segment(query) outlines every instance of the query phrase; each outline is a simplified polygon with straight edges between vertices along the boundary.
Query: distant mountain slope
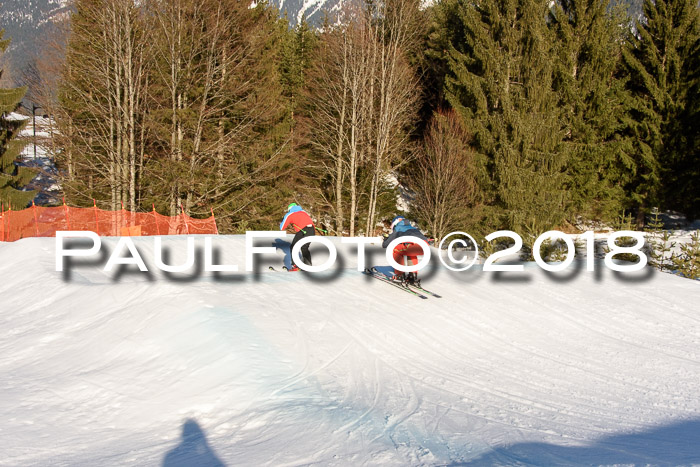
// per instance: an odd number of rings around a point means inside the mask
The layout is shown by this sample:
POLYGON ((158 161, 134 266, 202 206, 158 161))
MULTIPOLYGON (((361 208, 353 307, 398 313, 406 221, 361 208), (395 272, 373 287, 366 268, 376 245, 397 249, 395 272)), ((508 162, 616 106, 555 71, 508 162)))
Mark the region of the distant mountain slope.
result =
MULTIPOLYGON (((68 12, 70 0, 1 0, 0 5, 0 27, 6 30, 5 38, 11 37, 13 42, 8 53, 16 73, 21 73, 34 55, 49 27, 53 20, 62 14, 68 12)), ((332 13, 338 10, 344 0, 271 0, 271 3, 279 9, 281 15, 285 15, 293 26, 304 17, 311 23, 318 25, 323 21, 324 11, 332 13)), ((622 0, 628 4, 630 14, 636 18, 641 14, 641 7, 643 0, 622 0)))
POLYGON ((317 25, 322 23, 324 15, 324 11, 332 12, 336 11, 340 8, 342 0, 272 0, 271 3, 277 7, 282 15, 286 15, 289 22, 293 25, 301 21, 304 16, 309 23, 317 25))
MULTIPOLYGON (((12 42, 7 53, 15 73, 20 73, 27 65, 35 55, 35 51, 40 46, 54 19, 63 13, 67 13, 69 0, 0 0, 0 29, 5 29, 5 38, 10 38, 12 42)), ((16 80, 20 76, 15 76, 16 80)))
MULTIPOLYGON (((318 25, 323 21, 324 11, 332 13, 338 10, 342 4, 343 0, 271 0, 271 3, 277 7, 284 16, 285 11, 289 22, 293 25, 299 22, 305 16, 310 23, 318 25)), ((642 8, 643 0, 618 0, 627 4, 627 10, 632 18, 639 18, 642 14, 642 8)), ((423 0, 422 5, 436 3, 437 0, 423 0)))

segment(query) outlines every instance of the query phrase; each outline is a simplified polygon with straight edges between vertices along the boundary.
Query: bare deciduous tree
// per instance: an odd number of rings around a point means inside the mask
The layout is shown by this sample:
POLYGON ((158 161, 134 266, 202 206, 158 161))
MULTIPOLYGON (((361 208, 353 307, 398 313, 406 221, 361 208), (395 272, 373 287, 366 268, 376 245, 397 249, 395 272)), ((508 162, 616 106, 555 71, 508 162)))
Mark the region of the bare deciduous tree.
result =
POLYGON ((312 145, 321 157, 322 172, 330 181, 332 189, 320 192, 336 218, 336 230, 342 234, 347 214, 350 235, 355 235, 357 229, 361 198, 366 200, 365 228, 370 235, 376 222, 378 196, 387 175, 407 157, 409 128, 413 122, 418 98, 418 83, 412 66, 408 63, 407 55, 416 44, 417 33, 415 21, 418 6, 410 0, 388 0, 359 5, 355 3, 346 5, 340 25, 329 30, 324 35, 322 54, 318 64, 312 93, 315 97, 313 120, 312 145))
POLYGON ((341 234, 344 229, 344 213, 343 192, 347 176, 346 165, 346 147, 348 143, 348 99, 350 75, 348 54, 350 46, 347 31, 340 29, 325 34, 319 53, 320 57, 314 70, 311 82, 315 84, 312 91, 315 105, 312 114, 313 131, 311 141, 314 148, 321 156, 321 171, 329 177, 331 188, 329 197, 322 188, 319 192, 333 212, 336 224, 336 231, 341 234))
POLYGON ((371 169, 371 179, 366 227, 367 235, 372 235, 377 220, 377 205, 379 190, 384 179, 395 167, 405 160, 408 152, 408 144, 409 131, 416 117, 416 110, 419 99, 418 82, 414 69, 408 62, 408 54, 417 46, 420 32, 418 3, 412 0, 385 0, 374 4, 376 9, 373 20, 368 21, 374 45, 371 50, 373 73, 371 91, 368 101, 373 104, 367 129, 371 143, 369 165, 371 169))
POLYGON ((464 224, 465 216, 478 200, 478 191, 475 154, 470 147, 470 136, 462 126, 459 117, 452 111, 435 113, 430 123, 423 145, 419 150, 409 182, 409 186, 415 195, 411 206, 418 220, 426 224, 430 232, 438 241, 447 233, 464 224))
POLYGON ((275 179, 289 170, 279 160, 286 155, 288 135, 278 136, 274 130, 284 114, 276 60, 279 21, 272 9, 262 6, 250 9, 248 3, 232 0, 77 0, 70 24, 70 36, 62 69, 56 113, 59 129, 60 164, 67 168, 64 186, 74 201, 109 198, 110 209, 118 209, 123 203, 133 210, 157 204, 175 214, 209 215, 210 208, 217 209, 219 220, 231 225, 230 218, 260 198, 275 179))
MULTIPOLYGON (((64 144, 71 160, 69 173, 79 172, 100 180, 110 195, 110 208, 114 210, 124 204, 135 211, 137 203, 138 157, 142 143, 139 139, 145 95, 146 74, 148 65, 146 27, 142 13, 133 0, 95 0, 81 3, 71 25, 72 32, 61 84, 61 98, 64 111, 60 116, 60 133, 66 136, 64 144), (71 155, 78 151, 82 156, 78 160, 71 155)), ((88 198, 94 193, 86 193, 84 185, 71 185, 76 191, 88 198)), ((91 191, 99 188, 89 182, 87 189, 91 191)))

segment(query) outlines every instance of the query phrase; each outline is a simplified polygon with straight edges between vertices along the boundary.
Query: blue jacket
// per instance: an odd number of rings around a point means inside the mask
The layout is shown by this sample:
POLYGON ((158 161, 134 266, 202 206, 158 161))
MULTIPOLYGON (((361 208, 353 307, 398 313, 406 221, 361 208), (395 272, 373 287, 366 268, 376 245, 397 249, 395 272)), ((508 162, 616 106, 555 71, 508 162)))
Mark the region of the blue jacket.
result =
POLYGON ((399 237, 406 236, 414 236, 419 238, 428 242, 428 238, 423 235, 419 230, 411 225, 408 221, 404 219, 397 224, 394 228, 392 233, 383 241, 382 247, 387 248, 390 243, 395 239, 399 237))

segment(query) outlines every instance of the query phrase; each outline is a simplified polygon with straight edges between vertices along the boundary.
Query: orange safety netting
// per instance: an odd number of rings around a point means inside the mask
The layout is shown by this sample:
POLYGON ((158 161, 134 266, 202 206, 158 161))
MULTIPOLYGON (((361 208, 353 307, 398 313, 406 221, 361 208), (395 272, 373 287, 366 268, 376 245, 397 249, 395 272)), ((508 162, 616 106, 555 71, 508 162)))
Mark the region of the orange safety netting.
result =
POLYGON ((4 211, 0 217, 0 241, 13 241, 29 237, 53 237, 57 231, 92 231, 101 236, 139 236, 162 235, 217 234, 218 232, 214 215, 206 219, 195 219, 183 213, 177 216, 164 216, 153 211, 146 213, 123 210, 107 211, 96 208, 77 208, 64 205, 59 207, 43 207, 35 206, 19 211, 4 211))

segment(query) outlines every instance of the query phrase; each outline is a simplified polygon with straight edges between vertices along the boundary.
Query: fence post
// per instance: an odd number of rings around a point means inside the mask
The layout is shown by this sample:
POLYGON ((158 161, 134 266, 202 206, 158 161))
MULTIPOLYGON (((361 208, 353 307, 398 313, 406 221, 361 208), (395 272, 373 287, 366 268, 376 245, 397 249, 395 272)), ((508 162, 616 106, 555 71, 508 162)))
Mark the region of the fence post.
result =
POLYGON ((185 219, 184 207, 182 203, 181 204, 181 213, 183 220, 185 224, 186 230, 187 235, 189 235, 189 229, 186 218, 185 219))
POLYGON ((65 197, 63 197, 63 203, 65 215, 66 220, 67 230, 71 230, 71 228, 69 218, 69 210, 67 206, 65 201, 65 197))
POLYGON ((218 235, 218 227, 216 223, 215 214, 214 216, 213 208, 210 207, 211 212, 214 223, 215 231, 216 235, 218 235))
POLYGON ((161 236, 160 235, 160 233, 158 225, 158 221, 156 213, 156 211, 154 203, 152 204, 153 208, 153 213, 156 227, 157 235, 161 236))
POLYGON ((98 236, 100 235, 99 230, 98 214, 97 210, 96 203, 95 199, 93 199, 94 212, 95 216, 96 228, 96 232, 98 236))
POLYGON ((11 210, 12 212, 11 206, 11 202, 8 201, 8 211, 6 212, 7 220, 7 237, 6 235, 7 240, 5 241, 10 241, 11 229, 11 210))
POLYGON ((36 206, 33 200, 32 201, 32 207, 35 223, 35 236, 39 238, 38 220, 36 208, 36 206))

